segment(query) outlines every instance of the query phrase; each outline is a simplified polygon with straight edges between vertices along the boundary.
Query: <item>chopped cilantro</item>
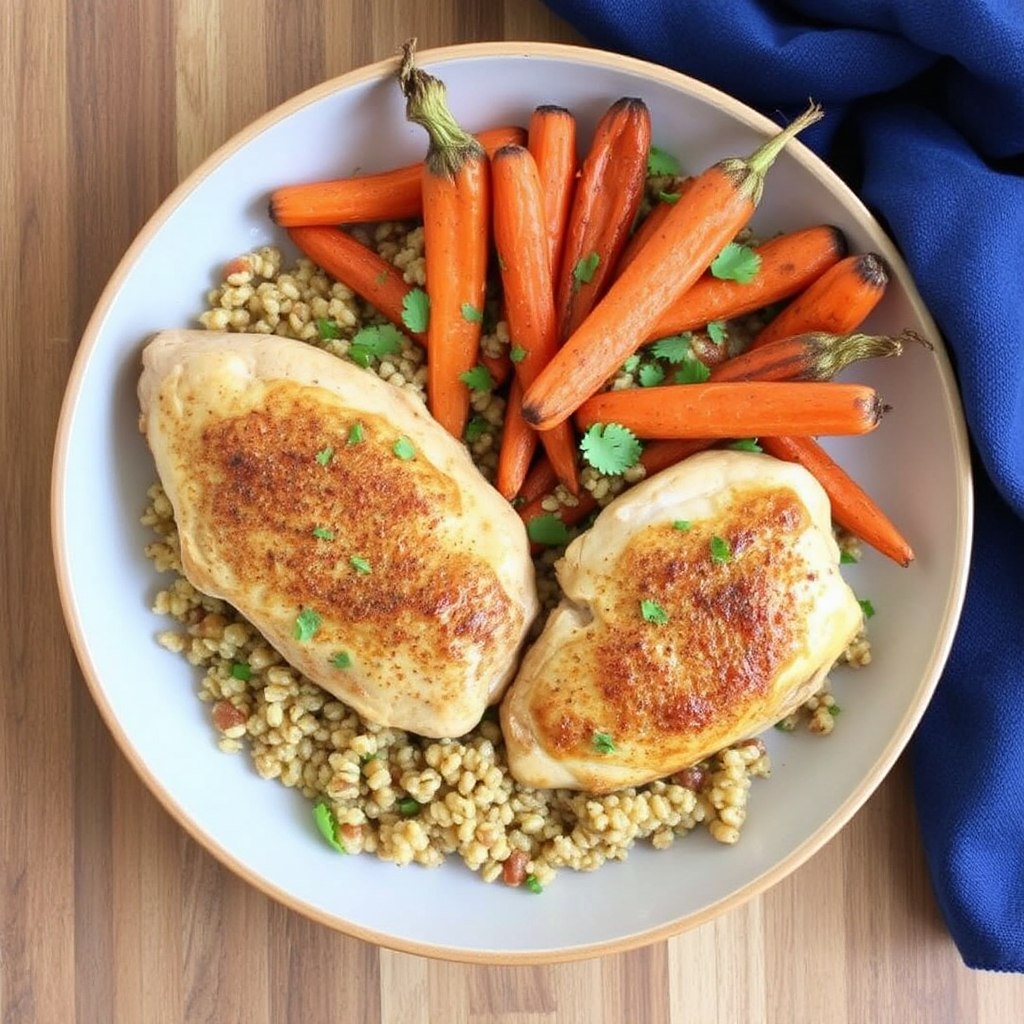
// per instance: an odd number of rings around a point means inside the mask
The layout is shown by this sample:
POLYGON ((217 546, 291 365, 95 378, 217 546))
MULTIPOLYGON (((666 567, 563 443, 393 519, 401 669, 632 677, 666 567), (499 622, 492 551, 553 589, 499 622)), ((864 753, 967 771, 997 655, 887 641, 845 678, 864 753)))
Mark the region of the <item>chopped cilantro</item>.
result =
POLYGON ((313 811, 314 821, 319 831, 326 841, 339 853, 347 852, 339 833, 337 824, 332 811, 328 803, 321 799, 314 804, 313 811))
POLYGON ((645 599, 640 601, 640 608, 641 614, 644 620, 655 624, 662 625, 668 623, 668 615, 664 608, 655 601, 645 599))
POLYGON ((623 364, 622 368, 623 372, 632 373, 637 369, 641 362, 641 358, 639 354, 634 353, 633 355, 629 356, 623 364))
POLYGON ((459 378, 470 390, 480 392, 491 392, 495 386, 493 378, 487 367, 482 365, 478 365, 460 374, 459 378))
POLYGON ((406 436, 401 436, 393 443, 392 450, 396 456, 404 461, 408 461, 414 459, 416 454, 416 448, 406 436))
POLYGON ((398 807, 399 811, 403 816, 410 817, 416 815, 420 810, 422 805, 415 799, 411 797, 405 797, 398 801, 398 807))
POLYGON ((714 277, 739 283, 749 283, 755 278, 761 266, 761 256, 750 247, 730 241, 709 266, 710 272, 714 277))
POLYGON ((252 670, 248 663, 236 662, 232 664, 230 672, 233 678, 242 681, 249 681, 251 678, 252 670))
POLYGON ((348 434, 347 443, 353 445, 361 443, 365 438, 363 423, 357 422, 351 426, 348 434))
POLYGON ((657 194, 659 201, 672 205, 678 202, 682 197, 682 193, 675 191, 659 191, 657 194))
POLYGON ((307 642, 312 639, 320 627, 322 620, 320 615, 313 609, 307 607, 302 609, 296 617, 293 628, 293 637, 300 642, 307 642))
POLYGON ((553 513, 544 513, 529 520, 527 524, 527 533, 532 542, 549 546, 560 546, 566 544, 569 539, 568 529, 560 518, 553 513))
POLYGON ((835 717, 841 714, 842 710, 840 706, 834 703, 826 706, 829 714, 835 717))
POLYGON ((741 451, 745 451, 759 453, 763 450, 758 443, 756 438, 745 438, 738 439, 730 443, 728 447, 734 450, 741 451))
POLYGON ((367 753, 360 756, 360 764, 366 764, 374 760, 379 759, 379 755, 378 751, 373 753, 367 753))
POLYGON ((602 754, 608 754, 617 750, 612 737, 608 732, 594 731, 592 738, 592 744, 595 750, 602 754))
POLYGON ((783 732, 793 732, 795 729, 795 723, 792 717, 786 717, 775 723, 774 728, 783 732))
POLYGON ((330 659, 330 664, 334 667, 340 669, 346 669, 350 667, 352 663, 350 655, 347 651, 342 650, 335 653, 330 659))
POLYGON ((371 573, 372 569, 368 560, 358 555, 352 555, 349 559, 349 563, 358 574, 367 574, 371 573))
POLYGON ((401 351, 404 335, 392 324, 365 326, 354 336, 348 350, 349 357, 359 365, 365 368, 369 366, 372 359, 396 354, 401 351))
POLYGON ((334 450, 332 446, 326 446, 326 447, 318 451, 315 457, 318 464, 322 466, 326 466, 333 460, 334 450))
POLYGON ((335 539, 335 531, 327 527, 315 526, 312 531, 313 536, 319 539, 329 541, 335 539))
POLYGON ((525 880, 526 887, 531 893, 540 894, 543 892, 543 886, 534 874, 528 874, 525 880))
POLYGON ((861 599, 859 603, 866 619, 873 617, 875 613, 875 609, 871 601, 867 599, 861 599))
POLYGON ((316 322, 319 336, 323 340, 337 340, 340 336, 340 330, 336 321, 326 318, 318 318, 316 322))
POLYGON ((402 308, 402 322, 411 331, 419 333, 426 331, 429 319, 430 302, 427 294, 422 288, 416 287, 411 290, 404 296, 402 308))
POLYGON ((663 338, 653 343, 650 350, 654 356, 674 364, 683 363, 692 358, 691 340, 692 336, 689 331, 684 333, 663 338))
POLYGON ((472 304, 468 302, 464 302, 461 306, 461 312, 464 319, 469 322, 478 323, 482 323, 483 319, 483 312, 472 304))
POLYGON ((589 283, 593 278, 600 263, 600 255, 596 252, 591 252, 590 254, 582 258, 576 263, 572 273, 574 283, 577 287, 582 284, 589 283))
POLYGON ((649 176, 674 176, 680 174, 680 164, 676 157, 655 145, 651 145, 648 152, 647 171, 649 176))
POLYGON ((468 443, 472 443, 491 430, 492 425, 487 419, 482 416, 477 415, 472 417, 467 424, 465 431, 465 439, 468 443))
POLYGON ((840 558, 840 564, 855 564, 859 562, 858 556, 852 551, 845 549, 841 551, 840 558))
POLYGON ((607 424, 595 423, 586 432, 581 439, 580 448, 586 461, 600 472, 609 475, 617 475, 636 464, 642 451, 642 444, 629 429, 618 424, 611 423, 607 424))
POLYGON ((721 345, 725 342, 727 333, 725 325, 722 321, 711 321, 706 326, 706 332, 710 340, 717 345, 721 345))
POLYGON ((528 354, 526 349, 521 346, 516 345, 511 347, 509 355, 512 362, 514 363, 518 363, 524 360, 528 354))
POLYGON ((721 564, 730 561, 732 557, 732 552, 728 540, 715 534, 711 539, 710 544, 710 552, 712 561, 721 564))
POLYGON ((680 531, 685 532, 690 530, 692 525, 689 520, 674 520, 672 524, 673 528, 680 531))
POLYGON ((689 358, 684 361, 674 375, 675 382, 679 384, 700 383, 708 380, 710 376, 710 369, 697 358, 689 358))
POLYGON ((646 387, 656 386, 660 384, 664 381, 665 375, 664 369, 656 363, 645 364, 640 367, 638 378, 641 386, 646 387))

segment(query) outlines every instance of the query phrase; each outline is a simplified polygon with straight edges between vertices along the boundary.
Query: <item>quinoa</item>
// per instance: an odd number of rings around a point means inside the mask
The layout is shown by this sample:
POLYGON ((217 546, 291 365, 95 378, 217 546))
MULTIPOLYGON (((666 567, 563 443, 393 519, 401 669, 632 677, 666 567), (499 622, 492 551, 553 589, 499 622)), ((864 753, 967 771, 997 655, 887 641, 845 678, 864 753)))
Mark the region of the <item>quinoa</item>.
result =
MULTIPOLYGON (((609 861, 624 860, 636 842, 645 841, 661 851, 701 825, 718 842, 730 846, 740 839, 753 779, 771 775, 770 758, 761 739, 745 740, 672 777, 602 796, 567 790, 541 790, 519 785, 509 773, 502 736, 494 709, 466 736, 436 740, 370 723, 287 664, 251 624, 227 603, 198 592, 183 575, 174 513, 160 483, 151 485, 142 521, 155 535, 145 549, 156 570, 173 578, 156 596, 153 610, 173 623, 157 640, 202 672, 197 696, 208 706, 216 742, 225 754, 247 752, 258 775, 300 791, 306 799, 328 806, 336 839, 348 854, 369 853, 391 863, 436 866, 455 856, 486 881, 539 888, 551 883, 559 869, 590 871, 609 861)), ((280 250, 268 245, 229 261, 197 321, 209 330, 264 333, 298 339, 346 358, 360 328, 382 322, 377 311, 304 257, 287 266, 280 250)), ((356 233, 400 270, 408 284, 421 287, 425 284, 422 227, 388 222, 356 233)), ((483 475, 494 479, 505 403, 498 394, 472 392, 472 428, 467 444, 483 475)), ((426 358, 422 348, 406 337, 398 354, 370 359, 367 370, 425 402, 426 358)), ((826 678, 822 688, 778 727, 828 735, 839 711, 826 678)), ((600 509, 645 475, 641 464, 613 477, 584 467, 580 481, 600 509)), ((536 556, 538 591, 545 611, 561 597, 553 567, 562 550, 548 548, 536 556)), ((493 296, 480 347, 487 356, 500 357, 509 347, 508 325, 496 316, 493 296)), ((870 662, 870 643, 861 633, 840 660, 854 667, 870 662)), ((551 513, 578 501, 560 485, 542 501, 551 513)), ((610 387, 634 387, 636 367, 610 381, 610 387)), ((856 556, 855 540, 841 535, 841 549, 856 556)), ((730 330, 734 339, 755 328, 738 323, 730 330)))

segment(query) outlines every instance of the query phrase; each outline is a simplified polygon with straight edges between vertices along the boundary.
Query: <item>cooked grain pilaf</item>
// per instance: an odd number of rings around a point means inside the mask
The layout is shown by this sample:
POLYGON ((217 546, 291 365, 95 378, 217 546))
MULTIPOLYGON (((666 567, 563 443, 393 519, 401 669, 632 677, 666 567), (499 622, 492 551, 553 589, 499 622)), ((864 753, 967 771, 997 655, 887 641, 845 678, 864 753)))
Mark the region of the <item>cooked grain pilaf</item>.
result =
MULTIPOLYGON (((199 593, 183 578, 172 508, 159 483, 150 488, 143 520, 158 536, 146 549, 157 570, 176 576, 157 596, 153 610, 174 620, 176 627, 159 634, 159 642, 203 671, 198 697, 208 704, 221 751, 248 751, 257 772, 329 805, 346 853, 370 852, 397 864, 437 865, 454 854, 484 879, 535 888, 549 884, 558 869, 593 870, 609 860, 623 860, 638 839, 663 850, 702 822, 714 840, 731 845, 740 839, 752 779, 770 775, 769 758, 761 739, 746 740, 669 779, 603 796, 563 790, 536 790, 517 785, 507 771, 500 728, 490 713, 469 736, 433 741, 369 723, 286 664, 248 622, 227 604, 199 593)), ((283 335, 315 344, 344 358, 359 327, 380 321, 375 311, 304 258, 284 269, 280 250, 268 246, 231 261, 198 321, 208 329, 283 335)), ((386 223, 361 237, 401 270, 409 284, 424 284, 422 229, 386 223)), ((474 436, 469 446, 484 475, 493 478, 504 411, 503 399, 485 392, 473 392, 474 436)), ((424 400, 426 372, 423 350, 407 339, 398 355, 371 360, 370 371, 424 400)), ((838 710, 826 680, 825 687, 778 727, 791 730, 804 723, 813 733, 830 733, 838 710)), ((586 467, 581 481, 602 506, 644 474, 640 466, 619 477, 606 477, 586 467)), ((553 606, 560 596, 552 567, 559 552, 548 550, 537 558, 538 586, 545 609, 553 606)), ((500 321, 487 328, 482 345, 490 355, 499 355, 510 344, 506 325, 500 321)), ((843 661, 856 667, 870 661, 870 645, 863 634, 849 646, 843 661)), ((576 500, 560 487, 545 502, 551 512, 576 500)), ((613 386, 633 386, 632 374, 624 372, 613 386)), ((856 554, 853 538, 839 536, 843 549, 856 554)))

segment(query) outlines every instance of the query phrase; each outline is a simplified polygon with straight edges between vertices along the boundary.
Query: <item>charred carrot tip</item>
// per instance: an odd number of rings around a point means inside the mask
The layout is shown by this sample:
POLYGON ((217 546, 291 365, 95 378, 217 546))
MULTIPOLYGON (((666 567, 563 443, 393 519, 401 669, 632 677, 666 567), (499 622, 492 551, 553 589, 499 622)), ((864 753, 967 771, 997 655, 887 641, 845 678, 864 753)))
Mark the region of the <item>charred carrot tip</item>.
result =
POLYGON ((881 287, 888 283, 889 275, 887 266, 882 257, 875 253, 866 253, 857 257, 855 268, 856 272, 866 284, 881 287))

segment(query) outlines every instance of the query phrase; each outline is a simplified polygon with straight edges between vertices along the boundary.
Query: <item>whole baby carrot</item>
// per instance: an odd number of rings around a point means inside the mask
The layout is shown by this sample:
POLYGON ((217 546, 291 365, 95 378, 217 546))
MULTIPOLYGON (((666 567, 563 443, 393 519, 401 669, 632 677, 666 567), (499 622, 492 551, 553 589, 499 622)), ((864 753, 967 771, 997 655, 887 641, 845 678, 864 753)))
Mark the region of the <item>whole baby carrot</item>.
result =
POLYGON ((545 430, 569 417, 586 398, 595 393, 635 349, 638 340, 650 337, 651 330, 675 299, 691 286, 750 218, 759 202, 767 172, 789 140, 822 117, 821 107, 814 105, 757 149, 749 158, 726 158, 702 172, 666 216, 660 229, 612 284, 606 294, 524 395, 524 416, 537 427, 545 430))
POLYGON ((509 390, 494 486, 510 502, 518 496, 538 445, 538 433, 522 418, 522 384, 518 377, 513 377, 509 390))
MULTIPOLYGON (((270 218, 282 227, 313 225, 333 225, 419 218, 422 213, 422 162, 417 162, 381 172, 322 181, 292 184, 279 187, 271 193, 268 208, 270 218)), ((503 126, 478 132, 475 137, 489 154, 504 144, 524 142, 527 132, 520 126, 503 126)))
POLYGON ((423 166, 422 181, 426 285, 429 298, 427 385, 428 406, 435 419, 454 436, 461 438, 468 418, 470 400, 469 389, 463 378, 477 362, 483 316, 490 238, 490 176, 487 155, 479 142, 456 122, 447 105, 445 83, 414 65, 414 42, 405 43, 398 81, 406 98, 406 117, 425 128, 430 140, 423 166))
POLYGON ((551 273, 555 273, 561 262, 566 228, 575 188, 577 169, 577 123, 574 115, 564 107, 552 104, 535 107, 527 127, 527 146, 536 164, 543 191, 551 273))

